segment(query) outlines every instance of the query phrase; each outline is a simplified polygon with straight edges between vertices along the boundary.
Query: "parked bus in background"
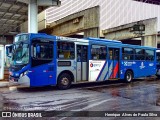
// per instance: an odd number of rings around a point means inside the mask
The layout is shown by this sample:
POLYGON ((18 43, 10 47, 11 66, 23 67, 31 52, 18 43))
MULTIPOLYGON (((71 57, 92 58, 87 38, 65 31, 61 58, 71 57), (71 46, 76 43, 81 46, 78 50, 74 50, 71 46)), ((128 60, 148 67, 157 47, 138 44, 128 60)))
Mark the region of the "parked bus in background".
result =
POLYGON ((14 42, 12 46, 8 47, 8 55, 12 50, 12 60, 10 68, 10 81, 18 83, 18 84, 33 87, 49 85, 57 85, 61 89, 65 89, 69 88, 72 83, 83 83, 100 81, 109 80, 119 80, 123 79, 127 82, 131 82, 135 78, 144 77, 156 74, 156 48, 132 45, 122 44, 120 41, 94 38, 79 39, 73 38, 53 36, 45 34, 29 34, 20 34, 15 37, 14 42))
POLYGON ((0 80, 3 80, 4 78, 4 46, 2 45, 0 45, 0 80))
POLYGON ((157 70, 156 75, 159 79, 160 77, 160 49, 157 49, 156 51, 157 63, 157 70))

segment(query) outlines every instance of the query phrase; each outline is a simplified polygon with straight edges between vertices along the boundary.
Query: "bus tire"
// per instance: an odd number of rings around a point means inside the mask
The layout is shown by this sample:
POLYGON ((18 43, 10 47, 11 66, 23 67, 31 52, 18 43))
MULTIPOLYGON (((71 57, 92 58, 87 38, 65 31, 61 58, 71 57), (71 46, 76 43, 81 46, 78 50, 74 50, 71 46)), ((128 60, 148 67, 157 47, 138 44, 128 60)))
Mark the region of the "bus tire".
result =
POLYGON ((133 74, 132 71, 128 70, 127 70, 125 74, 125 82, 130 83, 131 82, 133 78, 133 74))
POLYGON ((59 89, 64 90, 70 88, 71 84, 71 76, 67 73, 63 73, 59 76, 58 80, 57 85, 59 89))

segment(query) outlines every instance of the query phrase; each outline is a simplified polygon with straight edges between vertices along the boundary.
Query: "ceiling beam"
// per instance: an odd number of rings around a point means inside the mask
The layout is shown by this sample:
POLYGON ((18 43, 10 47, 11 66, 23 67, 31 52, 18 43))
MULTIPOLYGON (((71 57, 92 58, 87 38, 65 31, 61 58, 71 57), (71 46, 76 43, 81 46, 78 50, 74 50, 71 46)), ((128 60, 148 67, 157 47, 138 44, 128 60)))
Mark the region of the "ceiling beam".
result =
POLYGON ((27 16, 27 12, 22 12, 18 11, 17 13, 17 11, 5 10, 1 8, 0 7, 0 12, 4 12, 6 14, 7 13, 21 15, 19 16, 23 15, 27 16))
POLYGON ((9 23, 11 24, 7 23, 0 23, 0 27, 2 27, 2 25, 6 27, 7 26, 12 26, 10 27, 17 26, 17 24, 15 24, 9 23))
POLYGON ((28 4, 21 2, 20 2, 16 0, 7 0, 3 1, 5 0, 0 0, 0 3, 10 4, 8 5, 13 4, 19 6, 29 7, 28 6, 28 4))
MULTIPOLYGON (((21 19, 21 20, 17 18, 18 19, 16 19, 12 17, 10 20, 13 20, 19 22, 24 22, 26 20, 28 19, 21 19)), ((2 17, 0 15, 0 20, 8 20, 8 17, 4 17, 6 16, 2 17)))

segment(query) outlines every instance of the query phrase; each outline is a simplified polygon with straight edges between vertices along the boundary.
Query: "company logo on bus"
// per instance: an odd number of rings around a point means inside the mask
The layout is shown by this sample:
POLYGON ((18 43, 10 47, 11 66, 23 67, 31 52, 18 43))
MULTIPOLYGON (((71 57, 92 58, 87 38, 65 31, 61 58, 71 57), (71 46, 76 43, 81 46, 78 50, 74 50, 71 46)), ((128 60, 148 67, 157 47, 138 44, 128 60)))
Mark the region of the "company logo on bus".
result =
POLYGON ((90 67, 93 67, 93 63, 92 64, 91 62, 90 67))
POLYGON ((141 64, 140 69, 146 68, 145 67, 143 62, 142 61, 141 64))
POLYGON ((97 64, 93 63, 95 64, 91 63, 90 66, 91 67, 101 67, 101 64, 97 64))

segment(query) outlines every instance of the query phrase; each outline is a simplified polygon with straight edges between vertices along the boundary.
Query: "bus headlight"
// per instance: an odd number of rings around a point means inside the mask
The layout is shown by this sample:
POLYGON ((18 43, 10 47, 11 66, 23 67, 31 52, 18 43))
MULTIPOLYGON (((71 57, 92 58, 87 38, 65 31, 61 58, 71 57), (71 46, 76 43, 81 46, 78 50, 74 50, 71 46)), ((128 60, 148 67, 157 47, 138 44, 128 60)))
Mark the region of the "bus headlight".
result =
POLYGON ((25 71, 23 75, 29 74, 28 73, 28 71, 25 71))
POLYGON ((26 71, 20 74, 20 78, 29 73, 27 72, 29 71, 26 71))
POLYGON ((21 73, 20 76, 20 78, 23 77, 23 73, 21 73))

